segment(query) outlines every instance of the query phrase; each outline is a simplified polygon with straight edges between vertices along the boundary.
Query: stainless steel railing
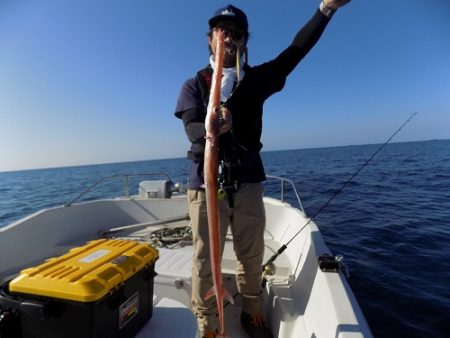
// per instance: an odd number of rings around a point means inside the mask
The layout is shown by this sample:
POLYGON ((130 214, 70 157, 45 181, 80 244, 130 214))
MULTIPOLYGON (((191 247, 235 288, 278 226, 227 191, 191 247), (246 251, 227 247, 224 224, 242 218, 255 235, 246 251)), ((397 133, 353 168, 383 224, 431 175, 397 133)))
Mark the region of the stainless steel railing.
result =
POLYGON ((93 184, 88 187, 78 195, 69 202, 64 205, 66 207, 70 206, 77 201, 78 201, 85 195, 93 190, 97 186, 101 183, 108 180, 117 179, 124 179, 124 185, 125 197, 130 197, 129 190, 129 177, 150 176, 164 176, 168 181, 172 181, 169 175, 165 173, 159 172, 157 173, 151 173, 131 174, 119 175, 115 175, 104 177, 100 179, 93 184))
MULTIPOLYGON (((124 191, 126 199, 130 196, 129 182, 129 178, 133 177, 154 176, 161 176, 165 177, 168 181, 173 182, 168 174, 161 172, 155 173, 147 173, 131 174, 117 175, 107 176, 100 179, 88 187, 70 201, 63 206, 68 207, 79 200, 88 193, 101 183, 110 180, 119 179, 123 179, 124 185, 124 191)), ((283 202, 285 202, 286 188, 287 184, 289 186, 295 197, 302 212, 305 213, 302 203, 293 181, 289 179, 283 177, 271 175, 266 175, 267 179, 272 180, 276 180, 280 181, 280 195, 279 199, 283 202)))
POLYGON ((280 200, 285 203, 285 184, 289 184, 301 210, 305 215, 305 213, 301 200, 297 191, 294 183, 292 180, 282 177, 270 175, 266 175, 266 178, 274 180, 279 180, 280 182, 280 200))

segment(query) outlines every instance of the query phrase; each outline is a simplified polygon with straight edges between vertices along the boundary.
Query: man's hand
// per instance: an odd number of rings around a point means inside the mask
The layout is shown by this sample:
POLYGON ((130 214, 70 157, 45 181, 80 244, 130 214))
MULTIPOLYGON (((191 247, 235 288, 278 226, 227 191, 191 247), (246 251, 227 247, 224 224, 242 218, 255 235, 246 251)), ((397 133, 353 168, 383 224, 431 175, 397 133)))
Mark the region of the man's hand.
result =
POLYGON ((223 134, 231 130, 232 126, 232 116, 230 111, 227 107, 223 106, 220 106, 217 110, 217 111, 219 115, 219 135, 223 134))
POLYGON ((211 133, 220 135, 225 133, 232 129, 232 118, 230 110, 224 106, 220 106, 218 107, 214 107, 211 113, 211 118, 205 120, 206 137, 209 137, 211 133), (208 133, 209 130, 209 135, 208 133))
POLYGON ((345 5, 351 1, 352 0, 323 0, 324 5, 329 8, 332 9, 336 9, 345 5))

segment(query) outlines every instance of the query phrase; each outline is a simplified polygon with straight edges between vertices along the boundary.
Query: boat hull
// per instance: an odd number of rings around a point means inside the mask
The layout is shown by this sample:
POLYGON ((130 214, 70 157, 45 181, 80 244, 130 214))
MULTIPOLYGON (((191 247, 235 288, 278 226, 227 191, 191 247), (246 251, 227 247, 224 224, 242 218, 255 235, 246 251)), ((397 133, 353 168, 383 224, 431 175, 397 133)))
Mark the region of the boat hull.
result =
MULTIPOLYGON (((330 253, 316 224, 312 220, 289 244, 286 250, 275 261, 276 273, 267 277, 264 292, 264 311, 275 337, 373 337, 370 329, 343 272, 323 272, 318 268, 317 256, 330 253)), ((0 229, 0 280, 5 281, 24 268, 36 265, 49 257, 60 255, 72 247, 76 247, 99 237, 105 229, 168 219, 187 214, 188 208, 185 195, 177 195, 170 198, 142 198, 138 196, 118 199, 107 199, 74 204, 68 207, 58 207, 41 211, 0 229)), ((158 304, 176 303, 175 309, 180 315, 180 327, 187 324, 183 332, 195 331, 195 320, 190 312, 190 296, 192 245, 174 248, 159 248, 160 257, 156 263, 156 276, 154 282, 154 303, 155 315, 138 335, 142 335, 164 321, 161 314, 166 312, 166 307, 159 308, 158 304)), ((264 197, 266 216, 265 251, 264 261, 270 258, 283 244, 288 242, 309 220, 300 209, 274 198, 264 197)), ((237 294, 234 271, 236 259, 232 246, 230 232, 225 245, 222 262, 223 284, 233 294, 237 294)), ((240 301, 237 295, 234 305, 225 303, 225 326, 227 334, 233 338, 246 337, 240 326, 240 301)), ((147 240, 151 231, 166 227, 189 226, 189 221, 181 220, 167 224, 161 224, 113 234, 119 238, 133 240, 147 240)), ((160 332, 173 332, 169 319, 165 328, 161 323, 160 332)), ((151 336, 158 337, 158 333, 151 332, 151 336)))

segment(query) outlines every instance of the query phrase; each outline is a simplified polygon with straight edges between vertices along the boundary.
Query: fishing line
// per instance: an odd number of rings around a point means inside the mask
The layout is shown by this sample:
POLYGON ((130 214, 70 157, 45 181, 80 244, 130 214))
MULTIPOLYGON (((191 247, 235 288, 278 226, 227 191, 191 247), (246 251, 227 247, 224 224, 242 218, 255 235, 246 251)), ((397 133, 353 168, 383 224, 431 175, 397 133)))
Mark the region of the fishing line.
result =
POLYGON ((331 202, 358 174, 376 155, 380 152, 407 123, 418 113, 414 112, 392 135, 388 138, 386 142, 379 147, 370 157, 369 159, 365 161, 353 175, 332 195, 328 200, 300 229, 291 239, 280 247, 277 251, 263 266, 263 272, 266 268, 266 267, 273 263, 278 256, 287 249, 287 246, 302 232, 304 228, 314 220, 331 202))

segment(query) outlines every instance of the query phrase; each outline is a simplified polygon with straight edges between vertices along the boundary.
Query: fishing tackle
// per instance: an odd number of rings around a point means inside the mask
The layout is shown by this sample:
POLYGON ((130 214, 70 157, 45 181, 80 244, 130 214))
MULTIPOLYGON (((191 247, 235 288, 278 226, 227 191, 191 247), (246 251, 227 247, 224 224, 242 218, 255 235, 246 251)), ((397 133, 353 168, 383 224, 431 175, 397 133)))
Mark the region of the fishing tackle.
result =
POLYGON ((304 228, 316 218, 331 202, 359 173, 376 155, 380 152, 405 125, 418 113, 414 112, 392 135, 388 138, 386 142, 379 147, 371 156, 368 160, 366 160, 352 176, 342 185, 314 215, 314 216, 309 219, 291 239, 280 247, 275 254, 270 257, 269 259, 262 267, 263 272, 267 270, 267 267, 271 266, 278 256, 286 250, 288 245, 302 232, 304 228))

